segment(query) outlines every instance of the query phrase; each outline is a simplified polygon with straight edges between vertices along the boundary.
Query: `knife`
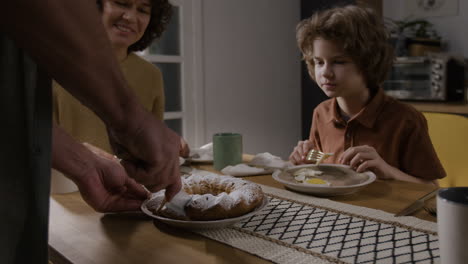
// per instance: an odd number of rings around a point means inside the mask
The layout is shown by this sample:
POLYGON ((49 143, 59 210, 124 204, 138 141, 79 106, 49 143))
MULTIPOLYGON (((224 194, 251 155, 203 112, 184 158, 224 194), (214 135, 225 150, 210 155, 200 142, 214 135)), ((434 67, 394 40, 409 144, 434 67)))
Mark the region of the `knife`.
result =
POLYGON ((399 212, 395 214, 396 217, 401 216, 406 216, 410 214, 423 207, 426 200, 427 200, 433 197, 438 194, 439 189, 436 189, 423 196, 410 205, 403 209, 399 212))

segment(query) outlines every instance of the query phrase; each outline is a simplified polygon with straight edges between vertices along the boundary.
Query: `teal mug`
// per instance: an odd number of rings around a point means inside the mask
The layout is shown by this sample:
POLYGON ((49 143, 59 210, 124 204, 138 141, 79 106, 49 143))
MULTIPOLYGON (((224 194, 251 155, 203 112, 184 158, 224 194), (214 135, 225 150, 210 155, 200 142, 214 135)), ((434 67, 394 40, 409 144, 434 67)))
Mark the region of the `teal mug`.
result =
POLYGON ((238 133, 217 133, 213 135, 213 165, 215 169, 219 171, 229 165, 234 165, 242 163, 242 155, 243 151, 242 142, 242 135, 238 133))

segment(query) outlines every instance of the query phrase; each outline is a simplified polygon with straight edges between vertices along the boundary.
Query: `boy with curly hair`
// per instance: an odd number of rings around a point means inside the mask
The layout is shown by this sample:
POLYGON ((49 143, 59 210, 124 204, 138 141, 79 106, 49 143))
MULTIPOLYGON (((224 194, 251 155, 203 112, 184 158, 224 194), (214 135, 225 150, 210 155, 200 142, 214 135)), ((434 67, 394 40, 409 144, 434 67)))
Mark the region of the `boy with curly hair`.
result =
POLYGON ((392 179, 413 182, 438 184, 436 180, 445 177, 445 172, 432 145, 428 132, 427 122, 422 114, 412 107, 385 95, 381 86, 391 67, 393 59, 393 52, 382 20, 370 9, 350 5, 317 12, 311 17, 300 22, 297 27, 297 41, 311 77, 329 98, 315 108, 309 139, 304 141, 299 141, 288 159, 295 164, 306 163, 305 157, 310 150, 315 148, 321 151, 334 154, 327 162, 349 165, 358 172, 371 170, 381 179, 392 179))

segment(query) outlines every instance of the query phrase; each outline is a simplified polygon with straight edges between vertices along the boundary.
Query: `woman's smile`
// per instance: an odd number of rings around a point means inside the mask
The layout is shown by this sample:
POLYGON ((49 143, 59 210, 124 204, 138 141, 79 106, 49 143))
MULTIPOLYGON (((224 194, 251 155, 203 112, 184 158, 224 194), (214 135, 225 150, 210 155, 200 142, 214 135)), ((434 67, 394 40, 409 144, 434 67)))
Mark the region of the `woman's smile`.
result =
POLYGON ((122 24, 117 24, 113 25, 120 31, 127 32, 134 32, 132 33, 136 32, 135 30, 130 27, 127 26, 122 24))
POLYGON ((102 20, 114 49, 125 58, 128 48, 142 38, 151 18, 151 2, 148 0, 103 0, 102 20))

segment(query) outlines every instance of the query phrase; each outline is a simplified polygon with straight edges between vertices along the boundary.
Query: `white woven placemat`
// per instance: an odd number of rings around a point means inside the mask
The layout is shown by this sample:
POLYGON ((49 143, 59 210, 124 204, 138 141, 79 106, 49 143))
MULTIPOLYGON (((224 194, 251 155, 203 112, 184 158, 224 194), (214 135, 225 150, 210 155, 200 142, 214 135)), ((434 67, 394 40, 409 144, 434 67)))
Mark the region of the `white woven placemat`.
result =
POLYGON ((438 224, 413 217, 396 217, 383 211, 336 202, 326 199, 309 196, 261 185, 264 192, 268 195, 270 202, 266 208, 254 216, 229 228, 210 230, 197 230, 196 233, 277 263, 439 263, 438 237, 436 233, 438 224))

